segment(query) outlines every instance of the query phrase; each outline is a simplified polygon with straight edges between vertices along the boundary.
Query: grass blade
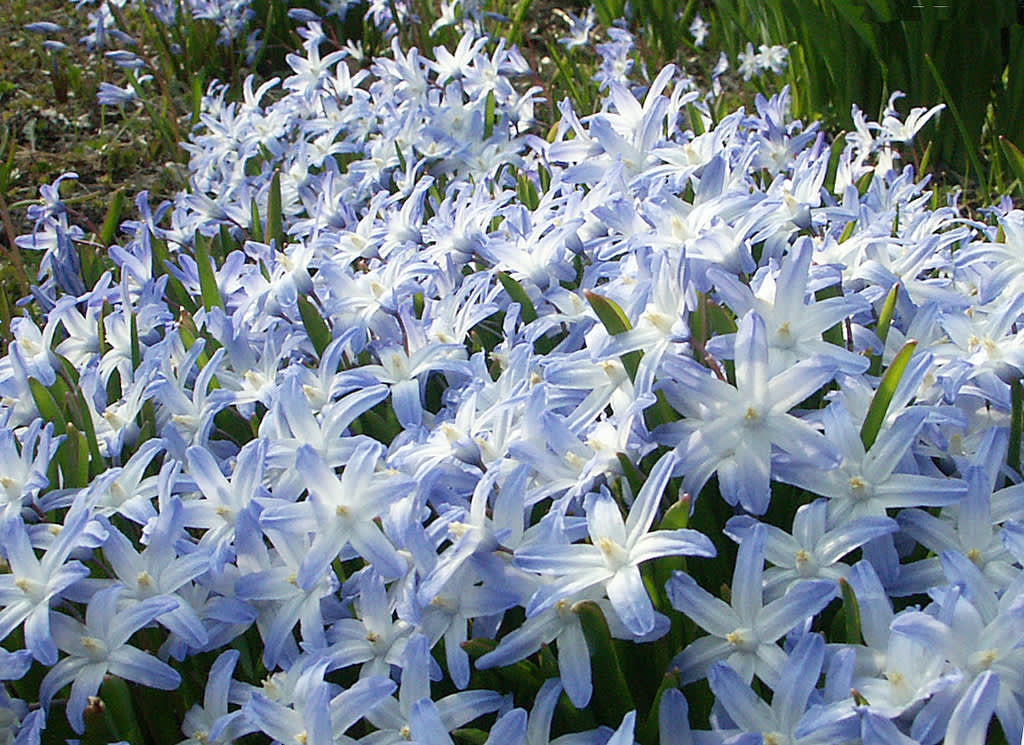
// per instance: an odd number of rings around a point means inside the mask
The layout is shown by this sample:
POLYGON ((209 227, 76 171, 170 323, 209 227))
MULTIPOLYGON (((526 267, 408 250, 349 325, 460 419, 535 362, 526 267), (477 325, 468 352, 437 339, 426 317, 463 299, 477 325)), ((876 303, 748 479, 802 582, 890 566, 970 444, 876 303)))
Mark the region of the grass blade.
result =
POLYGON ((888 409, 897 387, 917 345, 917 340, 908 340, 890 365, 883 377, 869 407, 867 415, 861 429, 861 439, 866 451, 872 447, 884 422, 888 409))

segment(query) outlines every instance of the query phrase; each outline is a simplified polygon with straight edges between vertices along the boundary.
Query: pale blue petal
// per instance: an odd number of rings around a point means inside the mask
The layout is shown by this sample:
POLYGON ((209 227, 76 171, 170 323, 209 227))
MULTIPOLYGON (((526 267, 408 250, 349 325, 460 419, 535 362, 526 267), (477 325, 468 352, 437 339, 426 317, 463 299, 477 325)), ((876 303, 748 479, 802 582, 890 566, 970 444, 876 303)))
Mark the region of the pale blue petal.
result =
POLYGON ((985 745, 987 731, 998 699, 1000 680, 992 670, 986 670, 975 679, 954 709, 946 730, 945 739, 947 743, 961 745, 985 745))
POLYGON ((382 676, 373 676, 359 680, 349 688, 333 698, 330 703, 330 714, 331 726, 334 732, 345 732, 356 723, 366 716, 367 712, 375 709, 391 696, 397 687, 394 681, 382 676))
POLYGON ((521 745, 525 742, 528 721, 527 712, 521 708, 515 708, 500 717, 490 729, 488 737, 483 745, 521 745))
POLYGON ((627 546, 627 538, 625 526, 619 507, 613 498, 605 490, 590 495, 586 501, 585 505, 588 529, 591 538, 595 543, 602 538, 606 538, 621 546, 627 546))
POLYGON ((897 473, 892 475, 884 482, 875 486, 875 494, 884 501, 887 507, 948 506, 959 502, 967 493, 967 482, 953 478, 939 478, 922 475, 897 473))
POLYGON ((817 558, 822 566, 830 566, 866 542, 879 536, 894 533, 899 529, 898 523, 890 518, 886 517, 865 517, 850 522, 826 534, 816 547, 817 558))
POLYGON ((428 698, 423 698, 412 705, 410 715, 410 722, 409 726, 412 740, 419 745, 454 745, 442 721, 437 705, 428 698))
POLYGON ((503 699, 502 695, 493 691, 479 690, 470 690, 449 695, 437 702, 437 707, 445 726, 450 731, 461 727, 479 717, 498 710, 502 703, 503 699))
POLYGON ((399 422, 404 429, 412 429, 421 426, 423 409, 420 396, 420 382, 416 378, 399 381, 391 386, 392 407, 399 422))
POLYGON ((900 414, 891 426, 881 432, 863 461, 862 472, 866 479, 874 484, 884 482, 891 474, 906 452, 916 441, 918 432, 923 425, 928 413, 927 407, 914 407, 900 414))
POLYGON ((679 669, 680 683, 685 685, 705 677, 707 668, 712 662, 723 659, 730 655, 735 648, 725 639, 712 636, 698 638, 673 659, 672 667, 679 669))
POLYGON ((571 575, 539 588, 531 597, 527 605, 526 614, 530 618, 552 607, 561 600, 570 599, 577 594, 590 587, 605 582, 614 575, 606 565, 571 575))
POLYGON ((567 623, 558 640, 558 663, 562 686, 573 705, 580 709, 585 708, 589 702, 592 694, 592 677, 589 651, 580 622, 575 617, 567 623))
POLYGON ((684 695, 676 688, 667 688, 662 695, 659 704, 659 745, 694 745, 694 739, 689 723, 689 713, 688 704, 684 695))
POLYGON ((666 590, 673 608, 691 619, 699 626, 714 636, 722 638, 744 624, 736 612, 730 605, 701 588, 693 578, 680 571, 674 571, 666 585, 666 590))
POLYGON ((180 685, 181 679, 179 673, 165 663, 135 647, 123 646, 111 652, 107 662, 110 673, 121 678, 153 688, 164 690, 174 690, 180 685))
POLYGON ((875 650, 883 651, 887 647, 889 636, 889 626, 893 616, 892 605, 885 590, 872 565, 867 560, 861 560, 851 568, 848 580, 856 595, 860 609, 862 634, 866 643, 875 650))
POLYGON ((548 543, 543 543, 537 546, 521 549, 515 552, 515 565, 524 570, 544 574, 559 574, 572 573, 597 569, 606 565, 599 549, 595 546, 586 544, 553 545, 548 543))
POLYGON ((808 580, 797 584, 790 588, 783 597, 773 601, 764 607, 757 617, 756 628, 762 641, 776 640, 808 618, 815 616, 829 604, 836 594, 836 586, 834 582, 826 580, 808 580))
POLYGON ((744 315, 738 325, 735 342, 735 370, 736 388, 755 405, 766 400, 769 379, 767 335, 764 321, 759 314, 752 310, 744 315))
POLYGON ((793 730, 806 711, 811 694, 816 688, 824 660, 825 640, 820 634, 810 633, 803 636, 793 649, 775 687, 771 704, 782 730, 788 732, 793 730))
POLYGON ((994 588, 991 582, 976 564, 957 550, 945 550, 940 555, 940 561, 944 572, 949 582, 963 586, 963 596, 971 602, 983 618, 995 618, 999 613, 999 603, 994 593, 994 588))
POLYGON ((739 547, 733 576, 732 595, 732 606, 744 625, 751 626, 762 608, 762 584, 765 546, 767 538, 767 530, 763 524, 757 524, 752 530, 750 535, 739 547))
POLYGON ((632 633, 639 636, 649 633, 654 627, 654 609, 637 566, 629 565, 621 568, 606 584, 606 593, 616 613, 627 629, 632 633))
POLYGON ((770 460, 771 442, 760 434, 751 432, 752 440, 742 445, 733 454, 719 462, 717 471, 718 475, 719 488, 723 498, 730 504, 739 504, 747 511, 753 514, 762 514, 767 510, 770 500, 770 460))
POLYGON ((63 688, 74 680, 83 668, 90 665, 90 661, 80 657, 65 657, 49 670, 41 682, 39 692, 39 700, 43 707, 48 709, 53 697, 63 688))
POLYGON ((662 496, 676 464, 676 460, 673 454, 669 452, 660 458, 651 470, 643 486, 640 490, 635 499, 626 520, 625 528, 629 545, 633 545, 636 541, 648 531, 656 515, 662 496))
MULTIPOLYGON (((92 631, 106 640, 108 647, 115 648, 125 643, 133 633, 166 612, 176 609, 182 601, 176 597, 166 596, 157 596, 148 598, 125 610, 119 611, 114 618, 104 624, 94 624, 89 616, 89 612, 100 596, 109 594, 109 590, 103 590, 94 596, 87 610, 87 622, 92 631)), ((119 592, 112 596, 115 607, 119 592)), ((110 589, 120 590, 119 586, 110 589)))
POLYGON ((902 733, 893 722, 886 718, 874 713, 869 710, 864 710, 861 715, 861 737, 864 745, 921 745, 918 741, 902 733))
POLYGON ((890 626, 891 632, 905 635, 924 647, 944 656, 948 659, 958 659, 961 655, 956 651, 962 647, 951 627, 931 616, 919 611, 904 611, 893 619, 890 626))
POLYGON ((942 520, 920 509, 905 509, 900 512, 897 518, 900 527, 918 542, 931 551, 937 554, 947 549, 959 546, 959 541, 953 524, 947 520, 942 520))
POLYGON ((304 723, 306 727, 307 741, 311 743, 327 743, 333 741, 332 725, 329 711, 330 695, 330 687, 325 683, 321 682, 313 687, 312 693, 304 696, 305 701, 300 701, 303 707, 304 723))
POLYGON ((764 418, 763 427, 772 443, 790 455, 793 459, 811 464, 816 468, 827 471, 839 466, 842 460, 841 455, 831 442, 813 426, 804 420, 788 414, 781 414, 764 418))
POLYGON ((499 640, 497 648, 477 658, 476 667, 482 669, 505 666, 524 659, 540 649, 541 645, 549 643, 556 638, 566 625, 573 624, 572 620, 563 621, 559 613, 554 608, 528 619, 499 640))
POLYGON ((354 527, 350 540, 352 546, 359 554, 374 566, 375 570, 386 579, 392 579, 404 575, 408 569, 408 564, 399 553, 391 541, 373 521, 358 522, 354 527))
POLYGON ((606 745, 634 745, 634 736, 636 715, 636 711, 634 710, 627 713, 624 717, 622 722, 608 741, 606 745))
POLYGON ((708 681, 719 705, 723 707, 731 718, 739 728, 748 732, 768 732, 777 730, 778 726, 772 708, 755 694, 741 676, 726 663, 720 661, 711 665, 707 672, 708 681))
POLYGON ((211 667, 204 693, 203 707, 207 712, 217 716, 222 716, 227 713, 228 695, 233 673, 240 656, 240 651, 233 649, 229 649, 219 655, 211 667))
POLYGON ((209 499, 219 504, 233 504, 228 483, 212 455, 203 447, 190 447, 186 452, 186 458, 189 476, 193 478, 202 493, 209 499))
POLYGON ((816 392, 833 378, 838 370, 834 360, 818 357, 812 357, 796 364, 772 377, 767 389, 766 407, 773 413, 785 413, 816 392))
POLYGON ((24 622, 24 628, 25 646, 40 663, 47 666, 56 664, 58 656, 58 649, 50 630, 50 617, 51 611, 48 603, 44 602, 31 610, 24 622))
POLYGON ((68 721, 76 733, 81 734, 85 732, 84 713, 88 702, 88 698, 97 694, 107 670, 105 665, 101 663, 91 663, 81 667, 72 682, 70 694, 66 706, 66 710, 68 721))
POLYGON ((712 557, 716 555, 716 550, 713 544, 707 536, 693 529, 679 529, 675 530, 658 530, 646 534, 634 545, 629 557, 633 564, 640 564, 649 560, 665 556, 695 556, 712 557))
POLYGON ((402 671, 399 698, 403 711, 409 711, 414 702, 430 695, 429 657, 430 653, 430 643, 426 636, 421 633, 414 633, 409 638, 402 656, 402 671))
POLYGON ((281 742, 288 742, 294 739, 296 735, 305 730, 304 726, 297 712, 265 697, 262 693, 256 691, 246 703, 244 709, 247 718, 264 733, 274 739, 281 742))
MULTIPOLYGON (((827 499, 818 499, 811 503, 803 505, 798 509, 793 521, 792 535, 800 545, 809 547, 817 544, 825 534, 827 529, 827 499)), ((767 560, 772 561, 769 555, 767 560)))
POLYGON ((777 276, 774 300, 775 309, 781 318, 798 320, 800 316, 808 311, 805 305, 809 269, 814 248, 810 238, 805 236, 800 238, 791 246, 781 265, 777 276))

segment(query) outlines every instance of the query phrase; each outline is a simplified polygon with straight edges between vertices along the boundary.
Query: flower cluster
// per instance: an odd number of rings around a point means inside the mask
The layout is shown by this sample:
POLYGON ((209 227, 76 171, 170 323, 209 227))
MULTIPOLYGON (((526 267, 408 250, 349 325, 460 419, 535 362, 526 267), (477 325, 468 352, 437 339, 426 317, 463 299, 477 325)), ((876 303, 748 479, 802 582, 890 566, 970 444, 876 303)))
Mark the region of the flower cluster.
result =
POLYGON ((789 120, 787 91, 714 122, 696 90, 670 65, 634 95, 625 30, 606 45, 601 110, 584 116, 563 100, 560 121, 545 140, 531 129, 540 90, 518 84, 529 68, 518 50, 467 30, 455 50, 400 48, 356 71, 313 20, 284 80, 247 81, 241 102, 213 86, 189 143, 190 188, 157 207, 142 193, 105 267, 82 260, 93 248, 51 184, 33 213, 37 228, 18 245, 43 252, 39 283, 0 364, 0 680, 0 731, 7 742, 38 743, 44 726, 91 732, 128 680, 146 727, 161 698, 205 680, 204 692, 182 693, 185 743, 227 743, 257 732, 277 743, 866 743, 983 743, 992 718, 1012 742, 1024 731, 1024 507, 1020 468, 1024 213, 1002 206, 985 223, 964 219, 954 203, 939 205, 892 148, 922 120, 902 122, 895 109, 831 148, 816 126, 789 120), (17 682, 35 674, 36 694, 17 682))

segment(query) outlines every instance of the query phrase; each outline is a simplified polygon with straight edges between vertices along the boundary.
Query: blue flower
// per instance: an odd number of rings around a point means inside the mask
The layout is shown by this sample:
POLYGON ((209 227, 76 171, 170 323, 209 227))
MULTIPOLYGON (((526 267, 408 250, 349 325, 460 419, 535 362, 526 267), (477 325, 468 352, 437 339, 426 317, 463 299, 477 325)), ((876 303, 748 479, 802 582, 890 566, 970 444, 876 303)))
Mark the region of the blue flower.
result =
POLYGON ((0 575, 0 640, 6 638, 14 629, 23 624, 25 643, 35 659, 47 665, 56 664, 58 655, 57 644, 51 634, 51 603, 61 598, 62 593, 75 583, 89 575, 89 569, 77 560, 68 561, 69 556, 76 547, 89 520, 89 509, 77 508, 67 514, 62 529, 41 560, 37 558, 25 527, 19 518, 8 524, 4 538, 6 556, 10 571, 0 575))
POLYGON ((680 461, 676 469, 684 474, 684 487, 692 494, 698 494, 712 474, 717 472, 720 494, 731 504, 738 504, 752 514, 763 514, 769 506, 773 446, 818 472, 827 472, 840 464, 841 456, 812 424, 787 412, 815 392, 836 375, 835 362, 815 356, 772 376, 768 364, 768 343, 765 321, 752 309, 740 320, 735 343, 735 388, 686 356, 667 357, 662 364, 671 379, 663 385, 668 401, 688 418, 663 427, 656 435, 662 443, 675 447, 680 461))
POLYGON ((71 690, 66 709, 68 720, 75 732, 82 734, 85 729, 83 718, 88 698, 96 694, 104 677, 108 673, 132 682, 164 690, 175 690, 181 682, 179 673, 165 663, 129 644, 128 640, 134 632, 152 622, 155 618, 176 608, 178 602, 164 596, 149 598, 124 611, 118 611, 118 600, 123 588, 116 585, 96 593, 88 604, 84 624, 63 614, 53 614, 51 628, 56 645, 68 655, 48 671, 40 686, 40 701, 46 709, 57 692, 71 682, 71 690))
POLYGON ((532 617, 554 606, 566 597, 596 585, 603 585, 613 608, 627 629, 637 635, 647 634, 655 628, 655 613, 639 571, 640 563, 662 556, 679 555, 714 556, 714 546, 706 536, 690 529, 648 532, 657 512, 661 497, 675 464, 675 459, 669 455, 662 457, 654 467, 634 501, 624 523, 618 505, 606 489, 590 495, 586 500, 587 528, 592 543, 582 544, 539 543, 521 547, 515 554, 515 563, 524 570, 557 576, 556 581, 537 590, 527 606, 527 618, 532 617))
POLYGON ((808 580, 795 584, 781 597, 763 606, 762 584, 767 528, 758 523, 740 544, 733 576, 731 605, 705 591, 687 574, 675 570, 666 585, 672 607, 686 615, 710 634, 693 642, 674 659, 673 666, 678 668, 681 681, 686 684, 703 678, 712 662, 726 660, 743 681, 748 683, 755 675, 770 685, 774 685, 784 670, 787 657, 776 641, 799 624, 819 613, 836 595, 835 583, 827 580, 808 580))

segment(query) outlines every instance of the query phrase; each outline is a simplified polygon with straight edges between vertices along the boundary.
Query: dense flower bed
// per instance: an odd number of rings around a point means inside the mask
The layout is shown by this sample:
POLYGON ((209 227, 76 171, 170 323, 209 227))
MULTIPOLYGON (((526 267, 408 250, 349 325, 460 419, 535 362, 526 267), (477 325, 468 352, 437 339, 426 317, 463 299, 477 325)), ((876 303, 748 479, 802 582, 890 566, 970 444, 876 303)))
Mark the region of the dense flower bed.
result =
POLYGON ((87 734, 134 703, 142 718, 172 690, 190 707, 176 723, 188 743, 224 743, 259 732, 278 743, 756 743, 984 743, 991 719, 1015 742, 1024 728, 1023 491, 1020 479, 1024 214, 1004 203, 980 223, 935 200, 895 150, 924 120, 917 109, 904 122, 894 108, 831 147, 816 126, 789 120, 786 91, 715 122, 688 79, 669 66, 643 86, 624 64, 632 39, 620 28, 604 48, 602 111, 581 118, 567 100, 551 133, 534 131, 533 108, 541 91, 518 84, 529 67, 516 49, 468 31, 454 50, 392 50, 363 71, 345 64, 352 50, 326 52, 321 24, 311 20, 285 80, 248 81, 239 104, 214 86, 189 144, 190 189, 154 207, 143 192, 116 245, 91 246, 51 184, 18 245, 44 252, 33 315, 18 318, 0 372, 1 677, 0 740, 28 744, 64 713, 73 731, 87 734))

